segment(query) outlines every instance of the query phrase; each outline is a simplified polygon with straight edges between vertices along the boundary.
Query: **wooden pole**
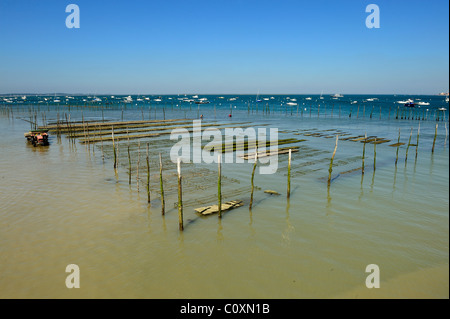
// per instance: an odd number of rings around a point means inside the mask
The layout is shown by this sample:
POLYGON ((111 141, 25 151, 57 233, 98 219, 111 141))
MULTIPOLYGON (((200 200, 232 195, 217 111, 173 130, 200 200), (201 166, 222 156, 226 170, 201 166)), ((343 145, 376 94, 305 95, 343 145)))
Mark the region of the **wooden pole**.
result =
POLYGON ((253 201, 254 183, 254 176, 257 164, 257 150, 256 148, 255 157, 255 164, 254 162, 251 178, 251 196, 250 200, 249 209, 253 208, 252 207, 253 201))
POLYGON ((416 148, 416 152, 415 156, 417 159, 418 153, 419 137, 420 131, 420 122, 419 124, 417 134, 416 148))
POLYGON ((435 144, 437 135, 438 124, 436 124, 435 131, 434 139, 433 140, 432 153, 434 153, 435 144))
POLYGON ((164 196, 163 179, 163 174, 162 176, 163 169, 161 153, 159 153, 160 171, 160 181, 161 199, 162 211, 162 215, 165 215, 165 203, 164 196))
POLYGON ((411 131, 407 147, 406 151, 405 162, 406 164, 408 156, 408 152, 411 141, 412 134, 413 128, 411 128, 411 131))
POLYGON ((290 198, 290 183, 291 167, 291 149, 289 149, 288 165, 288 169, 287 184, 287 198, 290 198))
POLYGON ((130 149, 129 145, 128 144, 127 150, 128 154, 129 168, 129 185, 131 185, 131 164, 130 149))
POLYGON ((448 134, 447 123, 445 123, 445 128, 446 134, 445 138, 444 145, 445 147, 447 139, 448 134))
POLYGON ((137 168, 137 173, 136 177, 137 185, 137 190, 139 193, 139 174, 140 158, 140 140, 138 143, 138 151, 137 168))
POLYGON ((331 158, 330 163, 329 169, 328 186, 330 186, 331 181, 332 167, 334 159, 338 144, 338 139, 339 135, 336 135, 336 141, 334 151, 331 158))
POLYGON ((147 152, 146 156, 147 172, 147 200, 149 204, 151 202, 150 189, 150 169, 149 152, 149 143, 147 143, 147 152))
POLYGON ((376 144, 377 146, 376 141, 376 137, 374 140, 374 173, 376 169, 376 144))
POLYGON ((400 129, 399 127, 398 141, 397 145, 396 156, 395 165, 397 165, 398 159, 399 147, 400 147, 399 143, 400 145, 400 129))
MULTIPOLYGON (((364 140, 363 147, 362 162, 362 173, 364 176, 365 170, 365 147, 366 143, 364 140)), ((367 139, 367 135, 365 132, 365 140, 367 139)))
POLYGON ((222 206, 221 189, 221 155, 218 155, 218 217, 220 218, 222 217, 221 204, 222 206))
POLYGON ((178 180, 178 212, 179 226, 179 230, 182 231, 183 231, 184 228, 183 223, 183 213, 182 194, 182 185, 181 166, 181 158, 178 158, 177 164, 178 180))
POLYGON ((114 133, 114 129, 112 125, 112 140, 113 144, 114 158, 114 169, 118 168, 117 167, 117 157, 115 145, 114 133))

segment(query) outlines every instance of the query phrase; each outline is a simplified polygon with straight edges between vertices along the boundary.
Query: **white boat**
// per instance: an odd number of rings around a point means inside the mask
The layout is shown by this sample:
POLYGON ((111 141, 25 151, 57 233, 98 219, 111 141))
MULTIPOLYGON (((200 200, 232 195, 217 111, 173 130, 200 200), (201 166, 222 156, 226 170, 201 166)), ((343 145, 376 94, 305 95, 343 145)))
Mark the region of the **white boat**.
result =
POLYGON ((153 101, 157 102, 161 102, 162 100, 158 98, 153 100, 153 101))
POLYGON ((312 100, 312 98, 311 97, 307 97, 307 98, 304 99, 306 100, 312 100))
POLYGON ((259 89, 256 97, 256 102, 261 102, 261 99, 259 97, 259 89))
POLYGON ((124 100, 125 103, 130 103, 134 100, 130 97, 132 96, 127 96, 124 100))
POLYGON ((197 97, 198 99, 198 95, 193 95, 192 98, 196 99, 197 97))
POLYGON ((415 104, 422 106, 427 106, 431 104, 428 102, 426 102, 420 101, 415 104))
POLYGON ((339 94, 335 94, 331 97, 336 98, 340 98, 344 96, 340 94, 339 94))
POLYGON ((359 102, 357 101, 352 101, 351 104, 355 104, 359 102))
POLYGON ((443 107, 438 109, 440 111, 446 111, 447 109, 443 107))
POLYGON ((235 101, 237 99, 235 98, 230 98, 229 101, 235 101))
POLYGON ((293 102, 292 102, 287 102, 286 104, 291 106, 295 106, 298 104, 293 102))

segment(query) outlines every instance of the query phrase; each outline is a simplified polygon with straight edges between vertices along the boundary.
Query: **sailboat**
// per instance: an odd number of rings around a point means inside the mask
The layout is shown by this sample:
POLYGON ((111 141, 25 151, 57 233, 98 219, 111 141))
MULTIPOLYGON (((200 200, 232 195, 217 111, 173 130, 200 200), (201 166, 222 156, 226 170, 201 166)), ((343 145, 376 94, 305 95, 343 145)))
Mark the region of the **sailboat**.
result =
POLYGON ((256 97, 256 102, 261 102, 261 99, 259 99, 259 89, 256 97))

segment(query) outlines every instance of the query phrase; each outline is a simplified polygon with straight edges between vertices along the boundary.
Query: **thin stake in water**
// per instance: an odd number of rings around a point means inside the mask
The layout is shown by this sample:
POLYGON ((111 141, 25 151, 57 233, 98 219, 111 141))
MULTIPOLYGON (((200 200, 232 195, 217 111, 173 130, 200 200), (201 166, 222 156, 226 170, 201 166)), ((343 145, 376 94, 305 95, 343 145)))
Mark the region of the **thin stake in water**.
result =
POLYGON ((258 157, 257 150, 256 148, 255 157, 255 161, 253 167, 251 178, 251 196, 250 200, 249 209, 253 208, 252 207, 253 201, 254 183, 254 176, 257 164, 257 159, 258 157))
POLYGON ((396 156, 395 165, 397 165, 398 159, 399 150, 400 142, 400 129, 399 127, 398 141, 397 145, 396 156))
POLYGON ((290 198, 290 183, 291 167, 291 149, 289 149, 288 165, 288 169, 287 184, 287 198, 290 198))
POLYGON ((332 167, 333 163, 337 148, 338 144, 338 141, 339 135, 336 135, 336 141, 335 146, 330 162, 329 169, 328 186, 330 186, 331 181, 332 167))
POLYGON ((221 204, 222 206, 221 189, 221 155, 218 155, 218 217, 220 218, 222 217, 221 204))
POLYGON ((151 200, 150 195, 150 170, 149 153, 149 143, 147 143, 147 152, 146 156, 147 172, 147 201, 150 205, 151 200))
POLYGON ((432 153, 434 153, 435 144, 437 135, 438 124, 436 124, 435 131, 434 139, 433 140, 432 153))
POLYGON ((411 142, 411 140, 413 128, 411 128, 411 131, 407 147, 406 152, 405 160, 405 164, 406 164, 408 156, 408 152, 411 142))
MULTIPOLYGON (((362 162, 362 173, 364 176, 365 170, 365 146, 366 144, 364 140, 363 147, 362 162)), ((365 140, 367 139, 367 135, 365 132, 365 140)))
POLYGON ((420 122, 419 124, 417 134, 416 150, 415 158, 417 158, 418 154, 419 137, 420 131, 420 122))
POLYGON ((160 181, 161 199, 162 211, 162 215, 165 215, 165 203, 164 196, 163 179, 163 174, 162 176, 163 169, 161 153, 159 153, 160 171, 160 181))
POLYGON ((182 231, 183 231, 184 227, 183 222, 183 213, 182 194, 182 185, 181 166, 181 158, 178 158, 177 162, 178 182, 178 212, 179 226, 179 230, 182 231))

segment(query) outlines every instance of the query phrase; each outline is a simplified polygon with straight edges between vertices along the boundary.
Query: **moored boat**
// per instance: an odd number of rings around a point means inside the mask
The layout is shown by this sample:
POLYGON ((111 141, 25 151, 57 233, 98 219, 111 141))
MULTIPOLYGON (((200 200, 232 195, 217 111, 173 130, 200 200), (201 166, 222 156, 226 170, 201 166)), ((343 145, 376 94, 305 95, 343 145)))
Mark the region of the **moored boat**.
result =
POLYGON ((44 129, 39 129, 41 130, 33 130, 23 134, 26 137, 27 141, 31 143, 34 146, 45 146, 49 145, 48 138, 48 133, 47 135, 48 130, 44 129))

